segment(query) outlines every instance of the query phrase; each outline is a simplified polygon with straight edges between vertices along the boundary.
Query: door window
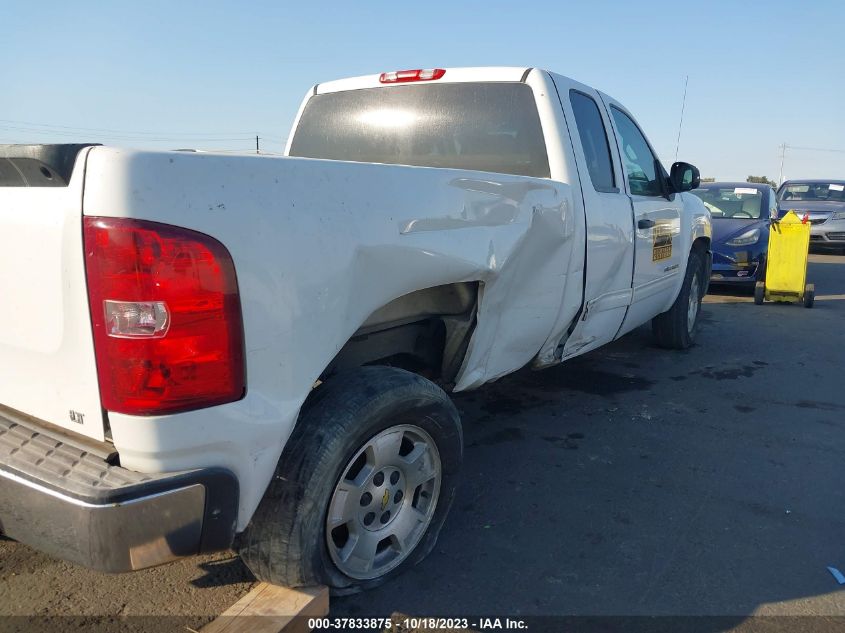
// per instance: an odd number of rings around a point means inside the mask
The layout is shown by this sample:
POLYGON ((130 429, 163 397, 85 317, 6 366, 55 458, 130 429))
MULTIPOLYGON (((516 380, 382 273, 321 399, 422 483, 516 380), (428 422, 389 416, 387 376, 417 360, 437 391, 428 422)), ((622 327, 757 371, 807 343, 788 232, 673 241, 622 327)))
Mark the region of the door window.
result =
POLYGON ((576 90, 570 90, 570 100, 574 113, 581 143, 585 156, 590 177, 595 190, 601 192, 617 192, 610 151, 605 127, 596 102, 589 96, 576 90))
POLYGON ((621 138, 621 152, 630 188, 632 195, 651 196, 663 196, 663 189, 658 178, 656 159, 646 140, 633 120, 620 110, 615 107, 611 107, 612 115, 617 129, 621 138))

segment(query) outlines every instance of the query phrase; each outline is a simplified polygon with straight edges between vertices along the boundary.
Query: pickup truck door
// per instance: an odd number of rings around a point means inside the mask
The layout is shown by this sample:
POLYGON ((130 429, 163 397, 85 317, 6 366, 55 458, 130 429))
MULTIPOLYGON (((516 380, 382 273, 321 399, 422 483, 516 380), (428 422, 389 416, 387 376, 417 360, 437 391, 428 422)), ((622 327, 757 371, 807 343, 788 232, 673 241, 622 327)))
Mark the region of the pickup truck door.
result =
POLYGON ((635 225, 635 256, 633 280, 633 299, 618 337, 668 309, 677 286, 678 275, 682 274, 685 254, 677 242, 680 234, 682 205, 681 196, 667 195, 665 171, 648 141, 630 114, 618 103, 602 94, 616 136, 616 148, 625 175, 624 186, 633 209, 635 225))
POLYGON ((588 87, 558 75, 552 74, 568 128, 569 138, 561 141, 573 147, 585 209, 587 237, 584 288, 584 302, 581 314, 565 343, 562 354, 564 358, 580 354, 613 340, 622 324, 631 301, 634 258, 634 238, 632 208, 629 197, 622 188, 624 177, 615 147, 610 118, 598 92, 588 87))

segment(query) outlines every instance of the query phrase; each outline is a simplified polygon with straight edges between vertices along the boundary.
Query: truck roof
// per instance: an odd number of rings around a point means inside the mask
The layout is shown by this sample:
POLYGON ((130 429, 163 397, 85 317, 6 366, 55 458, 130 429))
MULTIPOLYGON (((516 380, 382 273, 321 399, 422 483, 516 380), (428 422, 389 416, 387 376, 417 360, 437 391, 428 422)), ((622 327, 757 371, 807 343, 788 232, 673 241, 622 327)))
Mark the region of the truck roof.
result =
MULTIPOLYGON (((441 68, 442 76, 435 79, 417 80, 421 83, 439 83, 502 82, 525 82, 530 72, 536 70, 546 73, 551 76, 559 76, 579 84, 572 78, 537 67, 513 66, 492 66, 490 67, 471 67, 441 68)), ((381 73, 334 80, 314 85, 310 91, 312 95, 371 88, 387 88, 409 84, 405 81, 389 82, 385 83, 380 80, 383 74, 401 72, 396 70, 388 70, 381 73)), ((613 97, 596 88, 603 97, 616 101, 613 97)))
MULTIPOLYGON (((479 82, 516 82, 523 81, 532 67, 464 67, 462 68, 446 68, 443 77, 435 80, 438 83, 479 82)), ((397 85, 406 85, 402 83, 384 83, 380 81, 381 74, 367 75, 330 81, 313 86, 313 94, 322 94, 340 91, 379 87, 389 87, 397 85)), ((384 72, 397 72, 388 69, 384 72)))

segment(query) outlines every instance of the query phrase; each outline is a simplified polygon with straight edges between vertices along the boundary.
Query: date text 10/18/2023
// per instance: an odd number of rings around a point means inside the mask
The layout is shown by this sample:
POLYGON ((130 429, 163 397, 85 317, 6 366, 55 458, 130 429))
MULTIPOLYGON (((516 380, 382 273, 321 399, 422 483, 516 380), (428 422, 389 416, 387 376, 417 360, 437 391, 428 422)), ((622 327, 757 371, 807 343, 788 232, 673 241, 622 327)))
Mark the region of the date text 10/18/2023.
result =
POLYGON ((480 618, 471 618, 403 617, 395 618, 386 618, 308 618, 308 627, 314 630, 340 630, 373 629, 389 630, 393 628, 398 628, 415 630, 472 629, 481 631, 494 630, 527 630, 528 626, 525 621, 520 619, 488 617, 480 618))

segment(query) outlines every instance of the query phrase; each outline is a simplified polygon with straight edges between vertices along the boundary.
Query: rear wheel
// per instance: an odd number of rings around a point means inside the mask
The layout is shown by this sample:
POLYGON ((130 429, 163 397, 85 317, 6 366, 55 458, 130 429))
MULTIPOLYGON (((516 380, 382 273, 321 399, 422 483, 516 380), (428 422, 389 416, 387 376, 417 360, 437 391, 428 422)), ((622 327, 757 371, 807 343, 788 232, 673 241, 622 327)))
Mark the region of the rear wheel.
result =
POLYGON ((806 284, 804 294, 803 300, 803 304, 805 308, 812 308, 814 303, 814 284, 806 284))
POLYGON ((458 413, 448 396, 439 387, 422 377, 400 369, 385 367, 365 367, 332 377, 320 387, 312 405, 305 408, 281 458, 275 475, 240 543, 239 554, 260 580, 287 586, 326 584, 337 594, 352 593, 378 585, 424 558, 432 550, 452 502, 462 457, 462 433, 458 413))
POLYGON ((700 310, 704 292, 706 286, 704 282, 704 263, 702 254, 694 249, 690 253, 683 285, 675 302, 669 310, 659 315, 652 320, 652 330, 658 345, 665 348, 676 349, 687 349, 693 344, 700 314, 700 310))

